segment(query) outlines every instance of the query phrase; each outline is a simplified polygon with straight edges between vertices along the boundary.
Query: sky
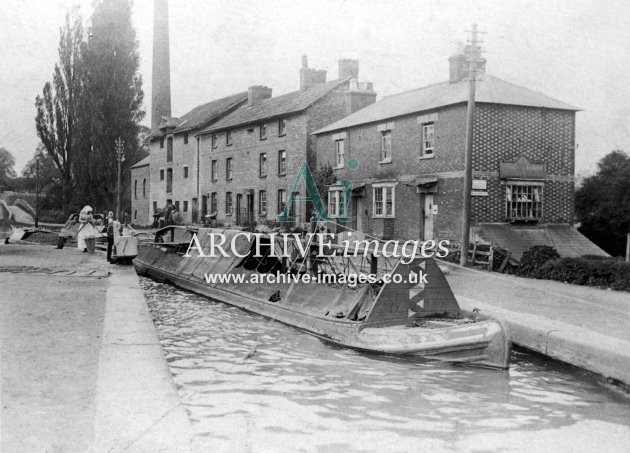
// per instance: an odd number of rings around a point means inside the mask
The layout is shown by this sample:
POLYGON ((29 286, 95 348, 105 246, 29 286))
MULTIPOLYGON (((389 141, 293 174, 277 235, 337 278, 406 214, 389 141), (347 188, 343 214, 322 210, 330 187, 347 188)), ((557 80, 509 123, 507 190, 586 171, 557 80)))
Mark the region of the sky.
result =
MULTIPOLYGON (((359 59, 359 80, 373 82, 379 97, 448 80, 448 58, 468 36, 473 22, 484 32, 482 45, 488 73, 579 107, 576 123, 576 171, 580 176, 594 173, 597 161, 617 147, 630 153, 630 40, 630 2, 623 0, 539 0, 316 0, 169 0, 172 114, 178 117, 200 104, 244 90, 253 84, 271 87, 275 96, 299 89, 299 70, 303 53, 308 55, 309 67, 328 70, 328 81, 337 78, 337 61, 342 58, 359 59)), ((59 30, 69 9, 76 4, 87 21, 92 11, 92 0, 2 0, 0 15, 0 144, 16 157, 16 170, 20 172, 39 144, 34 124, 35 111, 34 100, 51 76, 57 57, 59 30)), ((139 45, 146 111, 150 113, 153 0, 134 0, 133 17, 139 45)), ((148 113, 143 124, 151 124, 148 113)))

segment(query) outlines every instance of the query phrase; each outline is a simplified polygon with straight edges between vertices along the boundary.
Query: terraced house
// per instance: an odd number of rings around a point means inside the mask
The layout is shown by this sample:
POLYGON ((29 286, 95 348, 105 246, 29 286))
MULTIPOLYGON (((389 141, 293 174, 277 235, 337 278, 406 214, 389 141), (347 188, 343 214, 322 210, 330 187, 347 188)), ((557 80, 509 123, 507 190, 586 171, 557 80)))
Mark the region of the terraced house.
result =
MULTIPOLYGON (((462 227, 464 158, 468 88, 468 69, 464 54, 450 57, 450 77, 448 81, 391 96, 316 131, 318 160, 333 164, 336 178, 353 180, 353 194, 348 207, 348 214, 354 217, 351 227, 378 238, 460 240, 462 227), (350 159, 355 159, 358 165, 347 166, 350 159)), ((568 255, 599 252, 573 228, 574 194, 575 107, 542 94, 486 74, 484 61, 478 69, 476 113, 473 132, 473 195, 472 206, 473 238, 485 239, 520 251, 533 243, 549 243, 549 238, 568 255)), ((342 187, 332 185, 329 194, 329 215, 339 215, 342 187)))
MULTIPOLYGON (((288 199, 288 194, 303 162, 308 162, 312 169, 316 169, 315 140, 312 132, 374 102, 376 97, 371 83, 358 83, 358 60, 343 59, 339 61, 339 74, 336 80, 326 82, 326 71, 308 68, 306 56, 303 56, 300 72, 300 90, 272 98, 272 89, 262 86, 249 87, 246 103, 206 128, 199 134, 200 152, 200 174, 201 212, 210 215, 223 225, 267 224, 274 221, 276 215, 283 211, 288 199)), ((308 218, 305 204, 296 202, 291 211, 298 218, 297 222, 305 222, 308 218)))

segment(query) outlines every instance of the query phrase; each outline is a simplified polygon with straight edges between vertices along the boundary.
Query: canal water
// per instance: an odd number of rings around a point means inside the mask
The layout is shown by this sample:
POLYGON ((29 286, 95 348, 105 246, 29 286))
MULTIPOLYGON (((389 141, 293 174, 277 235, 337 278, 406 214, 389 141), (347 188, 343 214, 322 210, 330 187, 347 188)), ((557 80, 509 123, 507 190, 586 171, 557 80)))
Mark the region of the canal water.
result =
POLYGON ((193 450, 201 452, 330 452, 511 451, 568 451, 575 452, 630 451, 630 397, 607 387, 590 374, 556 362, 547 363, 544 358, 518 351, 513 353, 509 371, 485 370, 424 361, 376 356, 336 347, 277 322, 143 278, 141 282, 180 397, 188 412, 194 433, 193 450))

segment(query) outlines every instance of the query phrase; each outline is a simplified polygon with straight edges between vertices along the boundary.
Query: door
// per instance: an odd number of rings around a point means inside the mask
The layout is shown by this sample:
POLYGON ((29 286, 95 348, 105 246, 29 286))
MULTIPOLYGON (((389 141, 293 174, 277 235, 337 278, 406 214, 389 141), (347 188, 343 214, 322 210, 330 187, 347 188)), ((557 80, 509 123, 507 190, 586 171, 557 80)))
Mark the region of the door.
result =
POLYGON ((433 194, 424 194, 423 220, 423 240, 425 241, 434 239, 433 238, 433 194))
POLYGON ((253 191, 248 191, 246 201, 246 221, 251 224, 254 220, 254 196, 253 191))
POLYGON ((356 240, 364 240, 364 216, 364 202, 363 197, 359 196, 352 196, 352 211, 349 215, 353 215, 353 226, 355 230, 359 232, 357 235, 356 240))
POLYGON ((203 195, 202 198, 202 207, 201 214, 203 218, 202 220, 205 220, 205 217, 208 213, 208 199, 207 195, 203 195))
POLYGON ((236 225, 241 225, 242 221, 241 208, 242 210, 242 194, 237 194, 236 201, 236 225))
POLYGON ((197 197, 192 199, 192 204, 191 208, 192 212, 192 222, 196 224, 199 220, 199 210, 198 201, 197 197))

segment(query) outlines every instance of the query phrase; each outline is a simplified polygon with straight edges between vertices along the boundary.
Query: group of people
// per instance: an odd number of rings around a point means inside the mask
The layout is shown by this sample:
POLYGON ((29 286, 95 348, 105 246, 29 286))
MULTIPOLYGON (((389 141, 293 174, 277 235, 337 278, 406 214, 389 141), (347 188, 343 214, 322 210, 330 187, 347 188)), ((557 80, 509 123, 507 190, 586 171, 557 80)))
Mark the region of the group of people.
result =
MULTIPOLYGON (((94 225, 93 210, 90 206, 86 205, 81 211, 79 216, 79 220, 81 224, 80 228, 77 234, 77 245, 78 249, 87 252, 87 245, 85 239, 95 237, 98 232, 94 225)), ((109 211, 106 220, 107 244, 107 261, 111 263, 114 242, 114 238, 117 236, 122 235, 123 227, 120 222, 114 220, 114 215, 112 211, 109 211)))

